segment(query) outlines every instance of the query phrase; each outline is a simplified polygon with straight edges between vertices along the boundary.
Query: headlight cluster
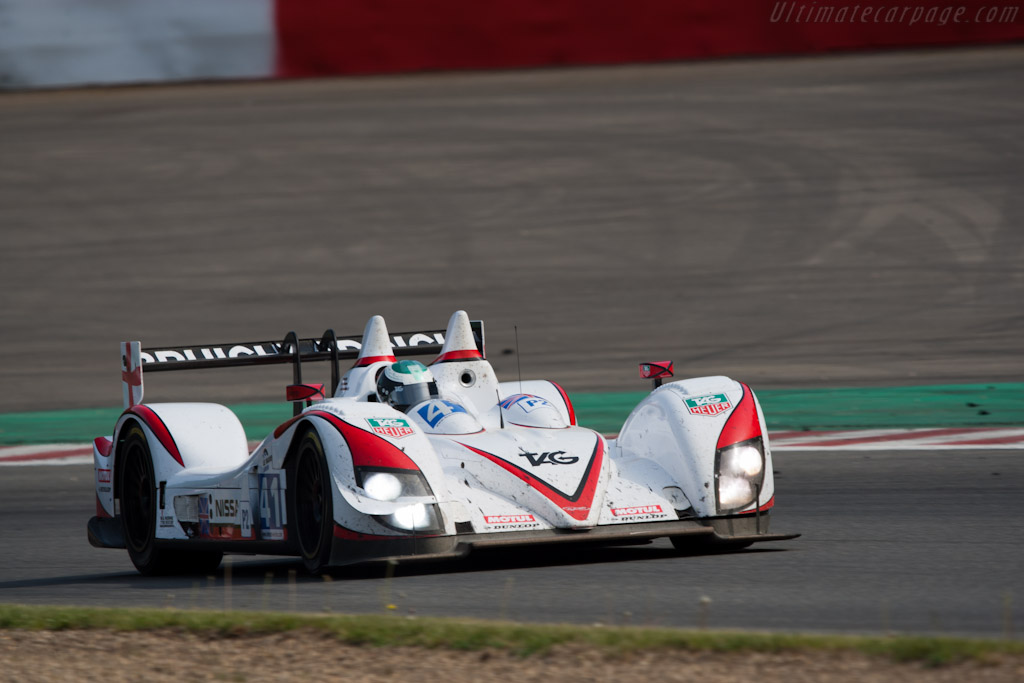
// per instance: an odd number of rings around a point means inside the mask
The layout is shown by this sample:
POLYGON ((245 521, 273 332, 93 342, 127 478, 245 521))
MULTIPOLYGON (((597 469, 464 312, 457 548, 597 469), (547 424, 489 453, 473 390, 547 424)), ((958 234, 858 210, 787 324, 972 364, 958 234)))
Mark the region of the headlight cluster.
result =
MULTIPOLYGON (((386 502, 394 501, 403 497, 414 497, 431 496, 432 492, 423 475, 417 471, 361 467, 356 467, 356 484, 362 489, 366 496, 375 500, 386 502)), ((389 515, 374 515, 375 519, 386 526, 402 531, 438 531, 441 526, 437 506, 433 504, 415 503, 399 508, 389 515)))
POLYGON ((395 500, 400 497, 419 496, 428 496, 433 494, 421 472, 406 470, 389 470, 372 468, 356 467, 356 484, 361 488, 369 498, 385 502, 395 500))
POLYGON ((764 473, 764 461, 763 444, 761 436, 723 449, 718 452, 716 459, 716 485, 717 501, 719 512, 739 511, 754 502, 762 485, 764 473))

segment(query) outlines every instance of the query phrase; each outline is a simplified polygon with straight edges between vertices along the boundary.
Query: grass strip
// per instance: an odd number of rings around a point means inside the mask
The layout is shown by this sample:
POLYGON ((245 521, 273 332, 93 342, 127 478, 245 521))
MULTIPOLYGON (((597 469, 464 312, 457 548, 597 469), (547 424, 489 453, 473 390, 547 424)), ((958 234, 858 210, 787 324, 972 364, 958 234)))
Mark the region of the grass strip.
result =
POLYGON ((934 666, 981 659, 994 655, 1024 656, 1024 641, 940 637, 820 635, 672 629, 665 628, 556 625, 442 618, 406 617, 395 615, 323 615, 288 613, 207 611, 145 608, 111 608, 48 606, 0 605, 0 629, 50 630, 107 629, 121 631, 144 630, 182 630, 229 637, 310 630, 329 634, 346 644, 379 647, 418 647, 463 650, 499 649, 525 656, 547 653, 553 646, 567 644, 590 646, 612 655, 651 650, 681 650, 725 653, 738 652, 854 651, 899 662, 919 662, 934 666))

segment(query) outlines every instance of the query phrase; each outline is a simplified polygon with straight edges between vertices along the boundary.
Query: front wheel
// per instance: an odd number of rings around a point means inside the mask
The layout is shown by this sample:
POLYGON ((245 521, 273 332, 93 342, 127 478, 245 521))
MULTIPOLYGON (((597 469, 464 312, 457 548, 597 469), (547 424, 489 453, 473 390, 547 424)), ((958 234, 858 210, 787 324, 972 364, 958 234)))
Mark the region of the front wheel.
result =
POLYGON ((292 471, 289 475, 289 488, 293 487, 291 497, 293 509, 290 523, 296 538, 301 556, 308 571, 315 574, 321 573, 329 564, 333 538, 333 503, 330 473, 319 436, 314 430, 309 430, 302 437, 293 459, 292 471))
POLYGON ((119 469, 121 508, 120 514, 125 542, 130 558, 139 572, 145 575, 154 575, 176 573, 208 573, 216 570, 221 561, 223 553, 219 551, 170 551, 160 547, 155 536, 157 509, 156 485, 149 446, 143 431, 138 425, 129 428, 119 469))

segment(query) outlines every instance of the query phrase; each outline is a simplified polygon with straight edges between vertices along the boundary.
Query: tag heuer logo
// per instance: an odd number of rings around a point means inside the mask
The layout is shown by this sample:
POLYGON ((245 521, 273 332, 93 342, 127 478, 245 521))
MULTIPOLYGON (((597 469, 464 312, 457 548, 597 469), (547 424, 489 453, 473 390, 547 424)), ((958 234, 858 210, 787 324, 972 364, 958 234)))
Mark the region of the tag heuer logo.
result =
POLYGON ((685 402, 690 414, 697 415, 714 416, 729 410, 732 406, 728 398, 725 394, 712 394, 698 397, 686 398, 685 402))
POLYGON ((387 437, 397 439, 413 434, 415 431, 405 419, 397 418, 367 418, 367 421, 374 433, 387 437))

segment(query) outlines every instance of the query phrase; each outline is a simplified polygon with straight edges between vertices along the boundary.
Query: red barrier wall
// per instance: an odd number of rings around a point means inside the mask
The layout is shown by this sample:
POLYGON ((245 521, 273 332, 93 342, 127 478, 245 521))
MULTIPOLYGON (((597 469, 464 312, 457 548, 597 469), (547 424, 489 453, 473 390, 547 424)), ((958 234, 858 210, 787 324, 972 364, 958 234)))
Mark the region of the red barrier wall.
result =
POLYGON ((1000 42, 1024 39, 1024 9, 1018 1, 998 0, 953 4, 931 0, 738 0, 277 0, 278 76, 287 77, 470 68, 475 69, 659 61, 739 55, 777 55, 852 49, 1000 42), (995 8, 1004 22, 979 20, 977 8, 995 8), (832 8, 830 17, 816 14, 832 8))

